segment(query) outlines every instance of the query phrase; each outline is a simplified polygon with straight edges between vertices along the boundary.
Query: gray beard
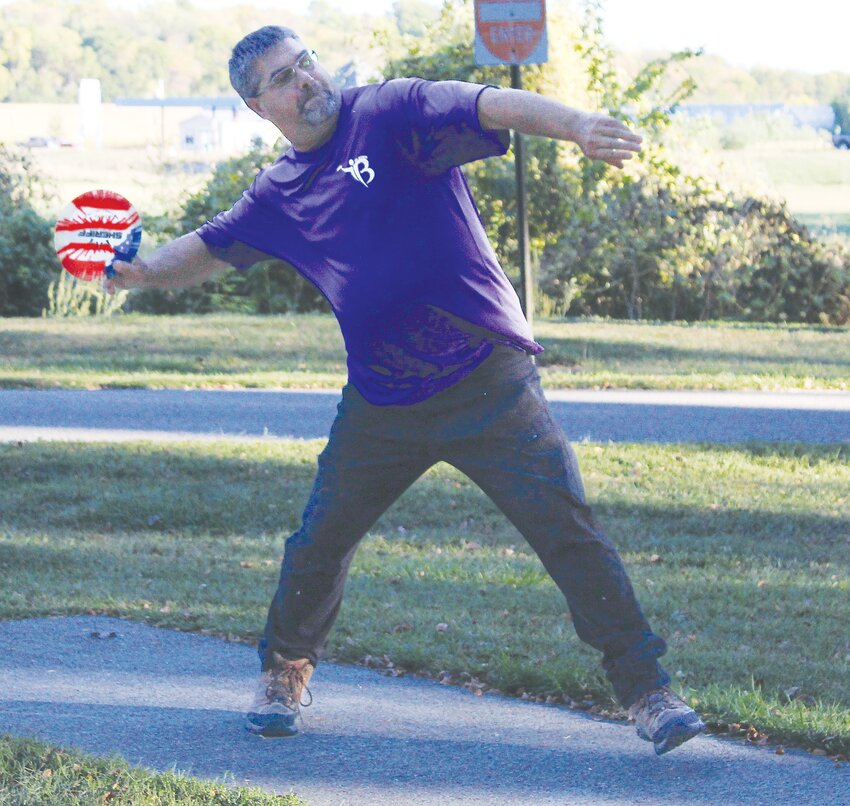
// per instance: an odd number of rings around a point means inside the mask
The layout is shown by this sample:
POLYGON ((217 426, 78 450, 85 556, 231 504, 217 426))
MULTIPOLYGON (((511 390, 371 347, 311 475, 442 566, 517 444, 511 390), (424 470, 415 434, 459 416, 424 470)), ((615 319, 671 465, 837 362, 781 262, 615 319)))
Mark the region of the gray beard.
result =
POLYGON ((339 111, 340 105, 339 94, 327 89, 318 96, 321 100, 321 103, 316 101, 316 96, 308 100, 309 107, 305 107, 302 111, 302 115, 305 121, 312 125, 320 125, 332 117, 339 111))

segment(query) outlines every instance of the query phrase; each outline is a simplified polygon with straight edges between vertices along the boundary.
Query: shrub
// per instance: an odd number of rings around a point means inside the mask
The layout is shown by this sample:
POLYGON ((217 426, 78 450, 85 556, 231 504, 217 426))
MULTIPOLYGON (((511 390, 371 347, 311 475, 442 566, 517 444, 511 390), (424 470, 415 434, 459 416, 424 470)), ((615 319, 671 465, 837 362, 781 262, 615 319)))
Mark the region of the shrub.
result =
POLYGON ((586 200, 574 197, 559 242, 545 251, 540 262, 539 284, 549 310, 555 314, 580 313, 633 319, 682 320, 734 319, 763 322, 790 321, 829 324, 850 323, 850 255, 841 245, 821 242, 791 216, 785 206, 772 201, 739 198, 684 175, 673 181, 659 181, 658 177, 646 176, 599 188, 594 197, 597 204, 593 216, 587 215, 586 200))
POLYGON ((26 158, 17 156, 0 146, 0 316, 38 316, 44 307, 48 286, 57 277, 58 265, 52 243, 52 226, 36 212, 33 204, 42 192, 30 163, 26 158))
MULTIPOLYGON (((197 287, 174 290, 147 290, 134 294, 130 304, 134 310, 156 313, 205 313, 220 311, 264 314, 328 310, 327 302, 320 292, 285 261, 269 260, 256 264, 247 270, 226 272, 197 287)), ((183 203, 176 216, 148 220, 147 227, 154 239, 171 239, 198 228, 221 211, 229 209, 239 198, 261 168, 273 162, 280 150, 280 143, 270 150, 257 141, 248 153, 219 163, 206 186, 183 203)))
POLYGON ((97 280, 89 282, 82 281, 63 270, 56 279, 49 284, 47 296, 48 307, 42 310, 42 316, 46 318, 63 318, 97 316, 108 317, 121 311, 128 296, 128 291, 121 291, 109 296, 102 290, 101 283, 97 280))

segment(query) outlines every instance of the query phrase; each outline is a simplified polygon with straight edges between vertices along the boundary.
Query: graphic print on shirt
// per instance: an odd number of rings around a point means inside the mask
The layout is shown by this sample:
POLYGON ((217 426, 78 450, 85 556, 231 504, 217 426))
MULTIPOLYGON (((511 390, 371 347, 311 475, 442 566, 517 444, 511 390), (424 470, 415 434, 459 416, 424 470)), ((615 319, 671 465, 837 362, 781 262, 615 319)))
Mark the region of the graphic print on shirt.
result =
POLYGON ((342 171, 351 175, 357 181, 367 188, 375 178, 375 172, 369 165, 369 160, 367 156, 362 155, 348 161, 348 167, 341 165, 337 167, 337 172, 342 171))

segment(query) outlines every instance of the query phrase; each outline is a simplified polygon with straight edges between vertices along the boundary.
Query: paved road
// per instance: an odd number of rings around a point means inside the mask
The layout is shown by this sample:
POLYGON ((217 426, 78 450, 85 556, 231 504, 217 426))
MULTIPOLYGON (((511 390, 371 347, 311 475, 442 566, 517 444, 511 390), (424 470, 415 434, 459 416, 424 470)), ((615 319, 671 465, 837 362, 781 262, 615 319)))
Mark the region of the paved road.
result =
MULTIPOLYGON (((339 396, 337 392, 127 390, 83 391, 0 390, 0 441, 55 439, 120 441, 134 439, 176 440, 195 439, 317 438, 327 436, 339 396)), ((647 442, 693 442, 792 441, 816 443, 850 443, 850 394, 829 392, 763 393, 616 391, 571 391, 549 393, 553 413, 571 440, 647 442)))
POLYGON ((850 767, 837 768, 830 760, 795 751, 778 756, 773 748, 754 748, 737 741, 702 736, 661 758, 626 725, 594 719, 577 712, 495 696, 475 697, 464 690, 414 678, 390 679, 363 668, 320 664, 311 684, 316 703, 305 711, 305 733, 293 740, 266 741, 250 735, 242 728, 242 715, 252 692, 257 664, 255 651, 247 646, 100 617, 0 622, 0 732, 37 736, 54 744, 71 745, 99 754, 119 753, 129 760, 161 771, 173 768, 212 780, 230 774, 233 782, 285 793, 293 789, 313 806, 615 806, 799 806, 803 804, 850 805, 850 767))

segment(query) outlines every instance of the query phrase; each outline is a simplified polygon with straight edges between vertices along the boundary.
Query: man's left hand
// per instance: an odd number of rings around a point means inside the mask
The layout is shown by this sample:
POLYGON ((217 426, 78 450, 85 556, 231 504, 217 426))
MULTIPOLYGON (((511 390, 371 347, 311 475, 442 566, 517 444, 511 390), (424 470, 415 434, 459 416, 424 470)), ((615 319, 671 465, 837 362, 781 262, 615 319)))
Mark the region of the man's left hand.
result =
POLYGON ((623 123, 605 114, 587 113, 576 134, 576 141, 586 157, 605 162, 615 167, 622 168, 625 160, 631 159, 634 155, 640 152, 641 136, 634 133, 623 123))

